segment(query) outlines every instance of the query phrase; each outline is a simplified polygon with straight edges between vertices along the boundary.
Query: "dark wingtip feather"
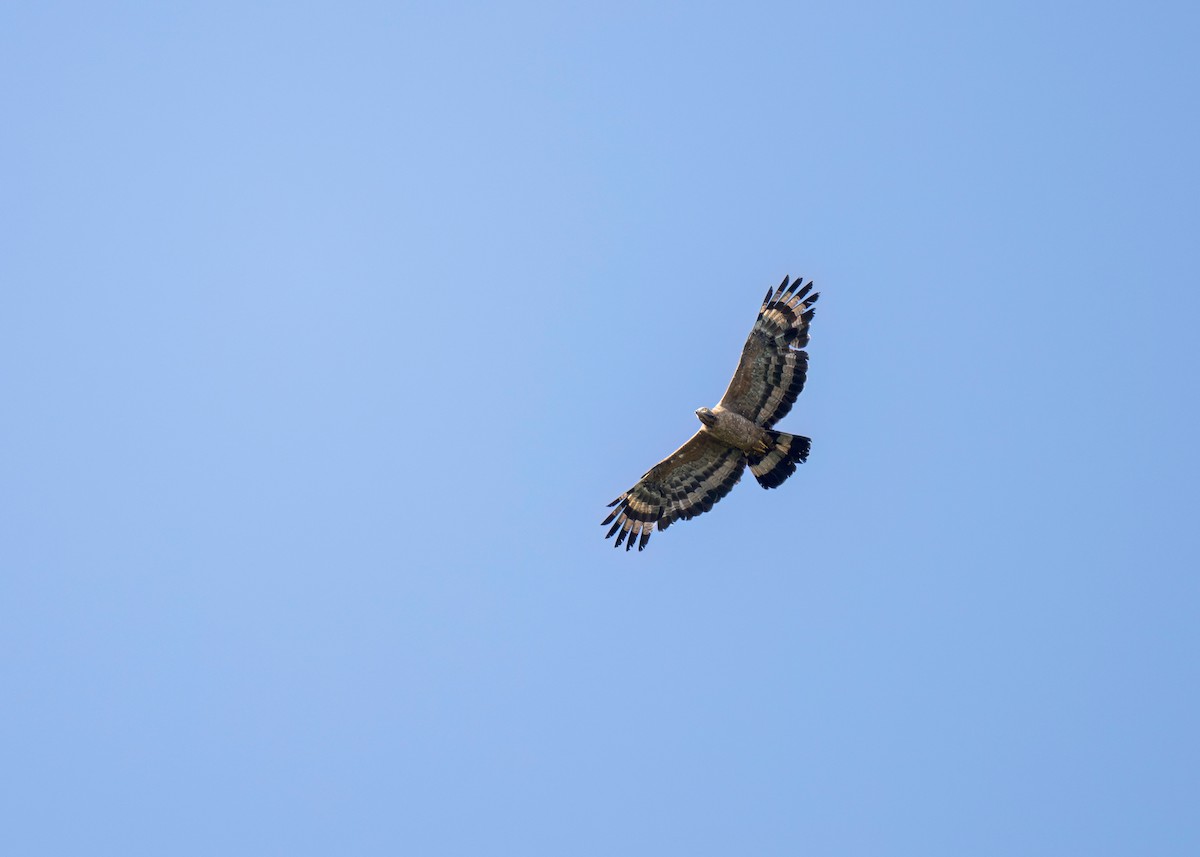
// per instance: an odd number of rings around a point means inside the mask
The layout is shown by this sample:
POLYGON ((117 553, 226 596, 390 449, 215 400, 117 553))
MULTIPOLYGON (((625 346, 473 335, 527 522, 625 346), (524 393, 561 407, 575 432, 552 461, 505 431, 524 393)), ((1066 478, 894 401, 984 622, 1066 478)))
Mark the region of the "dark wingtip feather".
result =
POLYGON ((614 523, 607 533, 605 538, 611 538, 621 526, 622 522, 619 520, 615 523, 614 523))
POLYGON ((652 531, 651 527, 646 527, 643 531, 639 541, 639 545, 638 548, 639 552, 643 550, 648 542, 652 531))
POLYGON ((789 283, 789 277, 785 276, 782 281, 770 294, 770 301, 778 301, 789 283))

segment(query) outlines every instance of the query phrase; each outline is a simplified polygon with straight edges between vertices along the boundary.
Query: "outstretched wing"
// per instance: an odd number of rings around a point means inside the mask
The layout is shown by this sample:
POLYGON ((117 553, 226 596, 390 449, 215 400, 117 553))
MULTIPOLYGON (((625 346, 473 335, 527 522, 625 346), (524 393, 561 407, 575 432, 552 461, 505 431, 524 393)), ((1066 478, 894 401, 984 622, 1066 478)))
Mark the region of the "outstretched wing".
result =
POLYGON ((663 531, 675 520, 688 519, 707 511, 739 481, 745 465, 745 453, 714 438, 702 429, 670 456, 648 471, 636 485, 608 505, 614 508, 601 525, 613 524, 605 538, 618 534, 614 546, 618 547, 624 542, 628 551, 639 538, 638 550, 643 550, 656 524, 663 531))
POLYGON ((790 285, 786 276, 777 289, 768 291, 753 328, 745 344, 740 361, 729 386, 719 404, 768 429, 789 412, 805 384, 808 356, 803 349, 809 341, 809 326, 819 294, 812 291, 812 281, 800 288, 802 280, 798 279, 790 285))

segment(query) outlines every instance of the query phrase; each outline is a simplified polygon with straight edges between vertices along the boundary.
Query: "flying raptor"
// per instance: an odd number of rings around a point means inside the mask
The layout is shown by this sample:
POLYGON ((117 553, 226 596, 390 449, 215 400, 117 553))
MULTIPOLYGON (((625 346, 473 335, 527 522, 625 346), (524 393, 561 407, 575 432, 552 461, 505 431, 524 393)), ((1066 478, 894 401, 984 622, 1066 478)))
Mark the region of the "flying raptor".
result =
POLYGON ((686 520, 710 510, 739 480, 747 463, 762 488, 777 488, 808 458, 810 438, 771 430, 773 425, 788 413, 806 383, 809 326, 819 294, 812 291, 812 281, 802 287, 802 278, 790 284, 787 276, 777 288, 769 289, 744 347, 738 367, 721 401, 713 408, 701 407, 695 412, 703 426, 684 445, 648 471, 635 485, 608 505, 615 508, 601 524, 612 525, 605 538, 616 536, 615 547, 644 549, 655 526, 662 531, 678 519, 686 520))

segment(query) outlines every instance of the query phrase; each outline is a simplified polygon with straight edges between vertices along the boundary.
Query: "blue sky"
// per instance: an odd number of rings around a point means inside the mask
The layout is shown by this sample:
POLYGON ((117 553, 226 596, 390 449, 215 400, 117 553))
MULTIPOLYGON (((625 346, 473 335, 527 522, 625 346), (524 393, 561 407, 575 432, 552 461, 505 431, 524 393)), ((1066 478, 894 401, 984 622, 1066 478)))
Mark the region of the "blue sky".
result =
POLYGON ((1197 513, 1196 368, 1200 16, 1190 4, 695 4, 7 4, 1 12, 0 391, 3 395, 0 611, 0 793, 6 854, 1026 855, 1195 854, 1200 846, 1200 645, 1197 513), (812 458, 777 492, 744 481, 709 514, 655 537, 644 554, 613 551, 598 525, 606 503, 696 430, 694 409, 719 399, 765 290, 787 273, 815 278, 823 296, 813 329, 808 389, 780 428, 813 437, 812 458))

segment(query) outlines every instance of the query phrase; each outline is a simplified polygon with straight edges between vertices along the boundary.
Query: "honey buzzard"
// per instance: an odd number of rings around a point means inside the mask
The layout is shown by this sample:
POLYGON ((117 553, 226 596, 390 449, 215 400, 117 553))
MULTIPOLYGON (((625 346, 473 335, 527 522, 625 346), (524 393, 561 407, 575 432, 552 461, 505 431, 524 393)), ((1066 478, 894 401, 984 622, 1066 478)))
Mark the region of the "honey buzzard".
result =
POLYGON ((747 463, 762 488, 778 488, 808 456, 811 440, 806 437, 773 431, 772 426, 788 413, 803 388, 807 373, 809 326, 819 294, 812 291, 812 280, 801 288, 802 278, 790 284, 787 276, 777 288, 768 290, 729 387, 715 408, 700 408, 695 412, 702 425, 697 433, 675 452, 649 470, 639 482, 608 505, 615 508, 601 524, 612 525, 605 537, 617 536, 614 545, 644 549, 656 524, 661 531, 678 519, 686 520, 710 510, 739 480, 747 463))

